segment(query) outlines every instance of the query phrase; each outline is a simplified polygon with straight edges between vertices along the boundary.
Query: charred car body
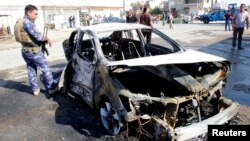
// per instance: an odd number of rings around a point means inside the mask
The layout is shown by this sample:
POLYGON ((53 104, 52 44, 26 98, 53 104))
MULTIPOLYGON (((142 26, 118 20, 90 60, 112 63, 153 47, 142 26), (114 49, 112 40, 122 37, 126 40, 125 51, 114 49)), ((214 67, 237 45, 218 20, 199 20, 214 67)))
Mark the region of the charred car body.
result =
POLYGON ((60 82, 60 86, 65 88, 66 91, 79 94, 90 107, 99 110, 103 126, 113 134, 115 135, 119 133, 121 124, 137 120, 148 120, 156 140, 164 138, 172 140, 184 140, 191 139, 207 133, 207 124, 223 124, 229 121, 238 111, 238 104, 222 96, 221 90, 225 79, 231 70, 230 62, 223 58, 208 54, 196 51, 184 49, 166 35, 156 29, 138 24, 114 23, 107 23, 79 28, 71 33, 70 38, 64 41, 63 44, 68 63, 61 76, 60 82), (152 30, 152 36, 151 43, 146 43, 141 32, 142 29, 152 30))

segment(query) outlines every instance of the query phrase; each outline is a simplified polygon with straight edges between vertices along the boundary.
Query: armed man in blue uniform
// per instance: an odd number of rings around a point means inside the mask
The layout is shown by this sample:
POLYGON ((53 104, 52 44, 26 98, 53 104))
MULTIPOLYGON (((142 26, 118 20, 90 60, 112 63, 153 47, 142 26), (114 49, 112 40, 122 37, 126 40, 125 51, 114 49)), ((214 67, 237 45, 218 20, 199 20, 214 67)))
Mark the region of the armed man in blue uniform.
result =
POLYGON ((44 81, 44 84, 46 89, 49 94, 53 94, 54 93, 58 90, 57 83, 53 78, 52 74, 48 65, 45 57, 42 51, 41 50, 41 45, 43 44, 47 44, 51 47, 51 42, 48 37, 43 37, 43 36, 37 29, 35 23, 38 13, 38 9, 36 6, 32 5, 27 5, 25 8, 25 15, 22 19, 18 19, 15 25, 14 29, 16 41, 20 42, 22 45, 22 56, 24 59, 27 65, 28 76, 31 87, 34 95, 39 95, 40 91, 39 84, 38 86, 37 71, 37 67, 41 68, 42 73, 42 77, 44 81))

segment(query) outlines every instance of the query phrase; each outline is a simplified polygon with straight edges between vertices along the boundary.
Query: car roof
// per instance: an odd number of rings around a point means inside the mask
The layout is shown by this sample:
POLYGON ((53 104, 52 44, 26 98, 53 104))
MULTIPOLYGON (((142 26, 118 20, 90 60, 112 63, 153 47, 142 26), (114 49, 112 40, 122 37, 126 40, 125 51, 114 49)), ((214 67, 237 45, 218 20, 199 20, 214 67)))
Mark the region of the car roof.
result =
POLYGON ((102 23, 98 24, 89 26, 81 27, 77 30, 92 30, 94 32, 98 33, 110 31, 128 30, 137 29, 150 29, 151 27, 140 24, 130 23, 102 23))

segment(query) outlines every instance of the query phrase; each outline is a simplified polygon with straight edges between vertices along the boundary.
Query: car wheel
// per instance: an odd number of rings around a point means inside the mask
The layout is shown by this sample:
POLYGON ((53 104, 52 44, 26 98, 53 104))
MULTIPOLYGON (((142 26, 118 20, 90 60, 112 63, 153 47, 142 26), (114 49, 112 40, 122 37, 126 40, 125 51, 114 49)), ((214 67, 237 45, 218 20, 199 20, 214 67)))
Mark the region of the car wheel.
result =
POLYGON ((208 19, 204 19, 203 23, 204 22, 206 24, 210 23, 209 22, 209 20, 208 19))
POLYGON ((120 129, 120 119, 117 112, 116 111, 113 107, 109 102, 104 102, 101 106, 100 110, 100 114, 102 123, 105 128, 106 129, 113 135, 117 135, 119 133, 120 129))

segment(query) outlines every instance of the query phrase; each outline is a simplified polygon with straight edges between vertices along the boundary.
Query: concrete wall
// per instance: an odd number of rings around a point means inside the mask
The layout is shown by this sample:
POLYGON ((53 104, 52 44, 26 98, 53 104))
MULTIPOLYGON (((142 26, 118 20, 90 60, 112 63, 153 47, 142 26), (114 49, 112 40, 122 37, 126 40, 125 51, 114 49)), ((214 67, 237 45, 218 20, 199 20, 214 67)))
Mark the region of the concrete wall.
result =
MULTIPOLYGON (((79 12, 83 9, 87 9, 88 14, 92 16, 97 15, 106 16, 110 16, 108 15, 113 14, 113 16, 120 17, 120 15, 122 8, 120 7, 87 7, 89 8, 83 7, 51 7, 45 6, 47 7, 41 7, 37 6, 38 10, 38 17, 36 21, 36 23, 38 30, 43 31, 44 26, 47 24, 53 24, 55 25, 55 29, 61 29, 68 28, 69 26, 69 17, 74 15, 75 17, 75 26, 78 27, 80 26, 80 21, 79 12)), ((0 6, 0 15, 7 15, 5 16, 0 16, 0 26, 4 25, 5 27, 10 26, 11 32, 13 35, 14 33, 14 25, 16 21, 18 18, 22 18, 24 15, 24 10, 25 6, 0 6)))
POLYGON ((69 17, 72 16, 76 17, 75 18, 75 26, 78 27, 80 26, 79 13, 79 8, 60 7, 59 7, 44 7, 44 20, 45 24, 53 24, 55 25, 55 29, 62 29, 70 27, 69 21, 69 17))
MULTIPOLYGON (((10 26, 10 29, 13 36, 14 34, 14 25, 18 18, 22 18, 24 15, 24 7, 22 6, 13 6, 9 7, 7 6, 1 7, 0 5, 0 15, 7 15, 9 16, 3 17, 1 18, 0 25, 4 24, 2 25, 6 26, 10 26)), ((38 30, 42 31, 44 26, 43 11, 41 7, 38 7, 39 11, 38 12, 38 17, 36 21, 36 23, 38 30)))

